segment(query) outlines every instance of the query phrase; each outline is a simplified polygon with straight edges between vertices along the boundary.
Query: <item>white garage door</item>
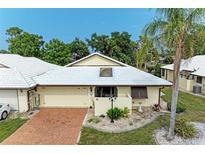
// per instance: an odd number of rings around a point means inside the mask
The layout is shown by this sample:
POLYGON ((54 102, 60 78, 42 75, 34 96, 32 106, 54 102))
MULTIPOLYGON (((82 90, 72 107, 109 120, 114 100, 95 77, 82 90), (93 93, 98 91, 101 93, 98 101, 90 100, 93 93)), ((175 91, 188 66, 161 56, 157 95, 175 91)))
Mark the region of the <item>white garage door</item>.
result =
POLYGON ((48 107, 88 107, 92 105, 90 100, 89 93, 89 88, 87 87, 47 87, 44 89, 38 90, 39 93, 40 91, 40 96, 41 106, 48 107))
POLYGON ((11 110, 18 110, 18 103, 17 94, 16 90, 0 90, 0 103, 6 103, 10 104, 11 108, 11 110))

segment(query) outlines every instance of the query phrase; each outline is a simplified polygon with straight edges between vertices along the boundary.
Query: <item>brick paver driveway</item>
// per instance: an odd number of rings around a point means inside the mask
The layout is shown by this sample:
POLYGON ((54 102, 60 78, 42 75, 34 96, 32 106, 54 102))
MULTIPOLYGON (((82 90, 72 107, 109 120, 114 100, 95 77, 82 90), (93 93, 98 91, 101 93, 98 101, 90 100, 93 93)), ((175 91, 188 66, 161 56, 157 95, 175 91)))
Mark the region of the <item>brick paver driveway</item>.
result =
POLYGON ((83 121, 87 111, 87 109, 64 109, 42 108, 39 113, 38 113, 27 122, 15 132, 10 136, 6 139, 4 140, 2 144, 76 144, 77 140, 82 124, 83 121))

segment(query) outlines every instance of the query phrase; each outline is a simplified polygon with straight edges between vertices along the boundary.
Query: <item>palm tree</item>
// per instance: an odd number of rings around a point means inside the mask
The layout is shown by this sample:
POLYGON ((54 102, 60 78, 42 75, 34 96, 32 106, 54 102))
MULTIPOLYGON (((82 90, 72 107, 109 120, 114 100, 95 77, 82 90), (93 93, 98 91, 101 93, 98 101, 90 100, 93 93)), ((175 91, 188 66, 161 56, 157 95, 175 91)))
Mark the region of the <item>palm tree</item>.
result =
MULTIPOLYGON (((196 27, 204 27, 203 23, 202 25, 202 20, 205 14, 205 10, 203 9, 176 9, 169 8, 171 9, 157 9, 157 13, 159 14, 158 19, 156 19, 151 23, 145 27, 145 34, 148 36, 165 44, 166 48, 170 49, 170 51, 175 51, 174 68, 173 79, 172 94, 171 107, 170 122, 169 131, 167 137, 168 140, 172 140, 174 137, 175 118, 176 116, 176 109, 178 97, 179 87, 179 81, 180 67, 181 59, 185 54, 187 57, 187 53, 183 52, 185 51, 185 44, 187 48, 189 45, 191 49, 192 45, 191 45, 193 37, 190 37, 192 33, 192 32, 196 30, 196 27)), ((191 50, 190 51, 189 56, 193 55, 194 50, 191 50)), ((199 28, 197 29, 201 29, 203 28, 199 28)))
POLYGON ((138 48, 135 54, 135 58, 136 66, 137 68, 146 70, 146 68, 147 62, 151 61, 155 58, 156 58, 157 54, 154 52, 156 51, 153 45, 153 42, 147 37, 143 35, 139 37, 141 39, 137 42, 138 44, 138 48), (148 58, 149 56, 149 60, 148 58))

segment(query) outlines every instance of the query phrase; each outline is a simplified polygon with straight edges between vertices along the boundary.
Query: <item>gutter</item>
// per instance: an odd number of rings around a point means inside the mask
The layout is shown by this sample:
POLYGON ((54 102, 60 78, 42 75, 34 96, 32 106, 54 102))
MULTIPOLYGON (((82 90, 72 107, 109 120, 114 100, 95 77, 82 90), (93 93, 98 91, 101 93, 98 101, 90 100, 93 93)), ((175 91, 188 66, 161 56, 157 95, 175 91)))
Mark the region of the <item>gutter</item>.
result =
POLYGON ((76 84, 37 84, 36 86, 40 87, 45 86, 63 86, 61 87, 66 86, 142 86, 153 87, 168 86, 166 87, 172 86, 172 84, 166 85, 161 84, 163 85, 145 85, 147 84, 143 85, 139 84, 140 85, 136 84, 126 84, 128 85, 124 84, 123 85, 117 84, 111 84, 107 85, 103 84, 78 84, 80 85, 76 84))

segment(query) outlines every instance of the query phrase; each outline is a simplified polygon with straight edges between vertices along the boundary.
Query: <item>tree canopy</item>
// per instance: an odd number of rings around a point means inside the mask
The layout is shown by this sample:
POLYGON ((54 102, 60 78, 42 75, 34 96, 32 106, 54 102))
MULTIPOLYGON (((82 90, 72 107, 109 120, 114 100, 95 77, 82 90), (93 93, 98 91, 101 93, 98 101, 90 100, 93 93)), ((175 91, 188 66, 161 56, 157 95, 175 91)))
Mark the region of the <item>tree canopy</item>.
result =
POLYGON ((24 56, 33 56, 39 58, 41 58, 42 52, 42 48, 44 43, 43 38, 42 36, 34 34, 31 34, 27 32, 25 32, 19 28, 15 27, 13 27, 8 29, 6 34, 8 35, 8 39, 7 41, 9 45, 8 44, 8 49, 10 53, 17 54, 24 56))
POLYGON ((88 47, 85 42, 79 39, 80 38, 75 38, 75 40, 70 43, 69 46, 69 47, 71 54, 72 61, 74 61, 82 58, 88 55, 89 53, 88 47))
POLYGON ((131 39, 131 35, 129 33, 125 32, 113 32, 112 31, 111 36, 107 35, 97 35, 96 33, 92 34, 90 39, 86 39, 88 46, 90 46, 92 50, 96 52, 96 51, 111 57, 122 62, 132 65, 136 65, 135 64, 134 54, 136 46, 136 42, 131 39))
POLYGON ((152 63, 154 60, 155 62, 159 60, 159 56, 157 52, 157 50, 154 46, 152 41, 147 37, 143 35, 138 38, 140 38, 138 42, 137 43, 137 48, 135 56, 136 66, 137 68, 142 69, 146 69, 146 64, 148 63, 152 63))
POLYGON ((42 59, 50 63, 61 65, 62 65, 62 66, 67 64, 71 62, 71 56, 70 58, 71 53, 69 47, 70 46, 66 44, 58 39, 54 39, 50 40, 47 44, 46 42, 43 49, 43 54, 42 59))

